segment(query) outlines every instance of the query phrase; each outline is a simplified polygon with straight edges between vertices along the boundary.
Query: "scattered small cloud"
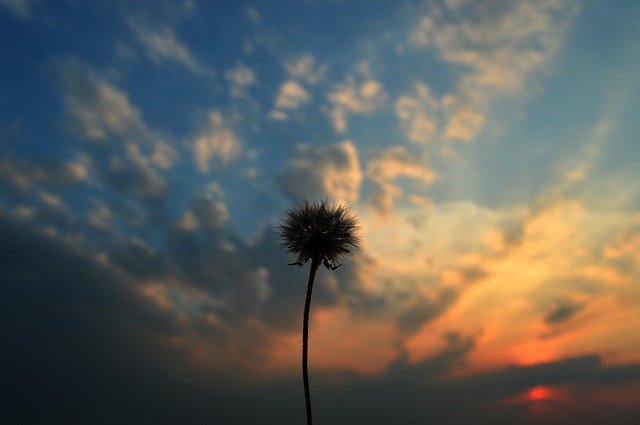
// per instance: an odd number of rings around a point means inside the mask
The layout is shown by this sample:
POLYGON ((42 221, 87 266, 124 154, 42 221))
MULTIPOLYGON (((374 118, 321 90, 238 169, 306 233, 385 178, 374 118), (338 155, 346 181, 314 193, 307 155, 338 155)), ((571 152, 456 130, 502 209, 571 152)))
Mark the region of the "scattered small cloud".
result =
POLYGON ((118 89, 105 80, 98 77, 94 71, 82 62, 73 59, 63 62, 60 68, 61 79, 63 84, 65 110, 72 127, 78 135, 88 140, 105 141, 110 137, 127 138, 150 138, 150 131, 143 122, 140 110, 131 104, 126 93, 118 89))
POLYGON ((474 140, 484 125, 485 117, 484 113, 476 109, 472 102, 465 101, 459 97, 454 95, 446 95, 442 101, 442 105, 446 122, 442 137, 446 140, 459 140, 467 142, 474 140))
POLYGON ((174 61, 179 63, 184 66, 192 72, 199 75, 210 77, 215 75, 214 71, 206 68, 197 60, 187 46, 179 40, 171 26, 163 25, 152 26, 142 21, 129 18, 127 21, 128 26, 133 32, 138 42, 145 48, 145 52, 150 59, 156 63, 160 63, 164 61, 174 61))
POLYGON ((231 127, 228 122, 218 110, 212 110, 208 115, 205 123, 199 134, 193 141, 193 147, 194 159, 198 166, 199 170, 203 173, 210 171, 212 166, 229 164, 239 158, 242 152, 242 144, 239 137, 231 127))
POLYGON ((332 105, 330 115, 334 128, 337 132, 342 133, 347 130, 347 116, 350 114, 368 114, 381 107, 386 99, 387 95, 381 81, 366 75, 362 78, 357 78, 353 76, 348 77, 344 82, 340 83, 329 93, 328 98, 332 105))
POLYGON ((274 108, 269 115, 270 118, 277 121, 286 121, 289 117, 289 112, 299 108, 311 100, 311 95, 297 80, 289 79, 281 85, 276 98, 274 108))
POLYGON ((311 85, 315 85, 323 79, 328 68, 326 65, 316 63, 315 57, 309 53, 305 53, 295 60, 285 62, 284 66, 289 76, 300 80, 311 85))
POLYGON ((229 91, 232 97, 243 97, 247 96, 247 90, 249 86, 256 84, 257 80, 254 71, 250 68, 241 64, 237 64, 235 67, 230 69, 225 72, 225 79, 230 83, 229 91))
POLYGON ((259 23, 261 20, 261 15, 259 11, 255 7, 251 6, 247 6, 245 10, 245 16, 249 19, 254 23, 259 23))
POLYGON ((105 154, 111 157, 108 161, 94 162, 97 168, 117 190, 145 198, 157 199, 163 196, 166 190, 166 184, 159 170, 171 168, 177 157, 176 151, 166 139, 149 128, 143 119, 140 110, 132 105, 127 94, 97 75, 95 71, 78 60, 70 59, 60 63, 59 67, 62 84, 65 111, 71 128, 79 136, 88 141, 96 142, 106 149, 105 154))
POLYGON ((43 184, 61 186, 67 186, 77 184, 86 181, 89 176, 89 171, 86 164, 80 161, 52 162, 46 162, 40 163, 7 157, 4 157, 0 159, 0 175, 3 182, 10 185, 12 189, 24 192, 28 190, 37 184, 43 184))
POLYGON ((431 141, 437 134, 438 128, 439 102, 432 94, 428 86, 423 83, 416 83, 414 87, 415 95, 400 95, 396 101, 395 106, 396 114, 408 139, 414 143, 425 144, 431 141))

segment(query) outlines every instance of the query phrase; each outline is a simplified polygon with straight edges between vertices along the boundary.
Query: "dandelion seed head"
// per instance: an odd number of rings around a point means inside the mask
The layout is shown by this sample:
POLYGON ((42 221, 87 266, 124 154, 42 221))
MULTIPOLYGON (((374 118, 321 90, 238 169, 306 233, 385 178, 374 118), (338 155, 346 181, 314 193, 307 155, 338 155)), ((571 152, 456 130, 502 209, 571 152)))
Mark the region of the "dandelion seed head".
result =
POLYGON ((295 264, 302 266, 310 259, 315 258, 324 259, 333 264, 338 264, 343 256, 352 255, 355 250, 359 249, 361 241, 356 233, 359 229, 358 218, 352 214, 348 206, 336 203, 329 203, 325 200, 319 201, 306 201, 287 210, 278 228, 280 233, 281 247, 288 253, 299 256, 295 264))

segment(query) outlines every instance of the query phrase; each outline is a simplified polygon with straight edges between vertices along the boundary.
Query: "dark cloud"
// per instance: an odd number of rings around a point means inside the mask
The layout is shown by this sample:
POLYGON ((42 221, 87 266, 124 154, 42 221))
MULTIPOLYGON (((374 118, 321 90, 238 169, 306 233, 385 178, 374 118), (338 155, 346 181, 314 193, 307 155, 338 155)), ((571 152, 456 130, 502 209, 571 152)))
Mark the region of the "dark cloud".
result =
POLYGON ((155 249, 138 239, 133 238, 129 238, 115 242, 110 252, 109 258, 117 265, 121 267, 129 273, 138 278, 158 278, 167 275, 169 266, 164 256, 158 253, 155 249))
POLYGON ((16 158, 8 157, 0 158, 0 184, 7 187, 15 194, 24 194, 36 184, 43 185, 50 187, 59 188, 74 185, 84 181, 88 175, 88 171, 84 164, 71 161, 67 162, 59 161, 28 161, 16 158))
POLYGON ((153 201, 160 201, 166 196, 167 190, 167 186, 165 181, 158 171, 149 166, 134 162, 124 162, 120 160, 113 160, 109 167, 103 170, 107 179, 119 193, 133 195, 140 198, 153 201))
MULTIPOLYGON (((195 362, 179 347, 162 342, 177 336, 185 336, 184 324, 169 312, 158 309, 138 295, 139 282, 129 274, 94 260, 86 254, 0 216, 0 297, 3 301, 0 318, 3 324, 3 348, 0 355, 0 375, 4 378, 0 396, 0 422, 15 424, 48 423, 119 424, 222 423, 230 425, 256 423, 298 424, 305 415, 299 376, 287 376, 275 379, 254 378, 238 369, 239 379, 232 379, 233 373, 218 374, 195 362)), ((448 348, 439 356, 417 364, 400 359, 379 376, 364 376, 351 373, 319 373, 312 368, 312 386, 317 422, 340 425, 357 423, 378 424, 400 423, 408 425, 430 423, 465 424, 535 424, 537 420, 526 406, 510 405, 500 402, 537 385, 569 385, 579 389, 574 404, 563 406, 562 422, 549 420, 544 423, 569 425, 604 423, 618 425, 633 425, 640 415, 638 406, 597 405, 599 415, 586 415, 595 407, 579 394, 587 394, 590 388, 618 385, 640 384, 640 365, 605 366, 596 356, 581 357, 533 367, 514 367, 464 378, 445 378, 451 368, 464 363, 466 356, 474 347, 474 340, 451 334, 447 336, 448 348)), ((228 344, 244 336, 235 332, 222 335, 209 335, 214 345, 228 344)), ((253 339, 266 336, 258 331, 238 347, 251 351, 253 339)))
POLYGON ((572 317, 579 311, 583 308, 583 304, 575 303, 569 301, 562 303, 560 303, 555 306, 546 313, 544 319, 546 323, 551 325, 563 322, 570 319, 572 317))

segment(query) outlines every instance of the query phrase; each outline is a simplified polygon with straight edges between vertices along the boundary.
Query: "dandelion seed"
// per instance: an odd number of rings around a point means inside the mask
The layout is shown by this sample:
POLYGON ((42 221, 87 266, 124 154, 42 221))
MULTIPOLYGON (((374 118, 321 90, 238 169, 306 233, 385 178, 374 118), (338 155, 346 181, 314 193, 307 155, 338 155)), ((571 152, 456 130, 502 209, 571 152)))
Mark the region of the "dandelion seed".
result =
POLYGON ((287 253, 297 255, 297 261, 288 265, 296 265, 301 267, 311 259, 311 263, 303 319, 303 333, 302 364, 307 420, 307 425, 312 425, 312 415, 308 373, 308 329, 310 305, 314 279, 318 266, 322 263, 327 269, 334 270, 341 266, 341 259, 359 249, 360 241, 356 233, 359 228, 358 221, 347 206, 342 204, 334 204, 328 205, 326 200, 310 202, 306 200, 301 204, 286 211, 282 222, 279 226, 281 246, 287 253))

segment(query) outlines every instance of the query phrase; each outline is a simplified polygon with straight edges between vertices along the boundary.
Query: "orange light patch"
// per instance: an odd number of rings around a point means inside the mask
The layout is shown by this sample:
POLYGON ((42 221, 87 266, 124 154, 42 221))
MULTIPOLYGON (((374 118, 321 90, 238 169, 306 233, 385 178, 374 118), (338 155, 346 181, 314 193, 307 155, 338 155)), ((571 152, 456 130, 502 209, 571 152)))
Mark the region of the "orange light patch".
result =
MULTIPOLYGON (((312 369, 327 371, 352 370, 362 374, 379 374, 399 356, 397 345, 398 332, 396 326, 381 319, 377 320, 355 315, 345 307, 340 306, 331 308, 320 308, 311 312, 309 340, 309 361, 312 369)), ((274 347, 271 353, 270 361, 264 366, 271 371, 289 372, 298 369, 300 364, 301 336, 299 332, 274 336, 274 347)))
POLYGON ((532 401, 539 401, 546 400, 551 398, 551 390, 547 387, 538 385, 538 386, 533 387, 528 390, 527 395, 528 399, 532 401))

